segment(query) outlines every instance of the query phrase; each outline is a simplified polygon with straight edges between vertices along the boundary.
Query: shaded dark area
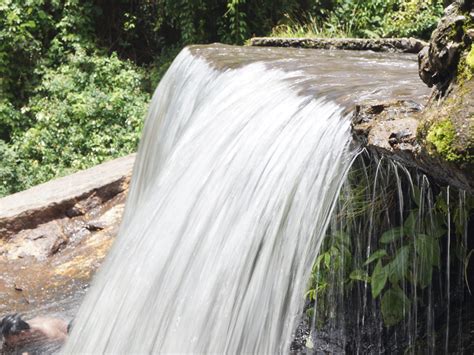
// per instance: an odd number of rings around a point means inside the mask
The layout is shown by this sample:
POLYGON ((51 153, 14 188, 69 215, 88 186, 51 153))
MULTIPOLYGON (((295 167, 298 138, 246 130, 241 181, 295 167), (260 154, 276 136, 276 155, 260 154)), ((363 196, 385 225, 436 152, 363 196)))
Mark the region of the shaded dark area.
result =
POLYGON ((413 169, 407 169, 401 165, 372 156, 360 157, 352 169, 349 179, 353 183, 352 188, 344 187, 331 228, 321 251, 322 256, 333 250, 344 250, 338 240, 340 233, 346 233, 352 240, 347 246, 351 254, 332 255, 327 270, 321 265, 312 272, 318 286, 329 283, 324 290, 315 293, 307 302, 304 316, 297 331, 291 350, 306 353, 352 353, 375 354, 410 353, 419 354, 450 353, 469 354, 474 350, 473 305, 474 265, 472 258, 474 227, 474 198, 464 192, 438 185, 435 181, 413 169), (407 223, 414 210, 417 217, 410 237, 387 243, 387 230, 407 223), (374 296, 378 265, 374 267, 373 255, 377 254, 381 248, 388 252, 379 258, 389 274, 379 295, 374 296), (436 254, 437 266, 423 266, 425 261, 420 238, 433 238, 434 245, 430 257, 436 254), (404 293, 396 302, 388 301, 391 290, 404 293), (399 259, 401 254, 410 247, 413 239, 415 247, 406 260, 399 259), (383 302, 390 304, 392 308, 387 309, 383 302), (308 350, 308 338, 312 346, 308 350))

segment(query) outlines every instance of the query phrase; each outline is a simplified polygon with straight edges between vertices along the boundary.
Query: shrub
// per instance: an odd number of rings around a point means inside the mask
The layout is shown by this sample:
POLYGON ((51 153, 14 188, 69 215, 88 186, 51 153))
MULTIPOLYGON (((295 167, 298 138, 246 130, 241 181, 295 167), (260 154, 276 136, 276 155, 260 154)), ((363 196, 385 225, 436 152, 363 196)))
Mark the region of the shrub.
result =
POLYGON ((443 12, 443 1, 417 0, 401 0, 399 6, 398 11, 393 11, 387 18, 383 26, 383 36, 406 37, 412 37, 429 38, 443 12))
POLYGON ((287 15, 280 24, 272 30, 272 36, 297 37, 315 36, 320 37, 410 37, 429 38, 432 31, 443 12, 443 2, 439 0, 370 0, 366 1, 340 0, 329 1, 317 0, 315 5, 309 11, 303 15, 296 13, 287 15))
POLYGON ((8 159, 3 174, 17 176, 19 184, 9 190, 18 190, 81 169, 87 168, 109 159, 125 155, 132 152, 136 149, 149 96, 142 88, 143 72, 130 62, 120 60, 115 56, 88 55, 80 49, 76 54, 70 56, 68 61, 56 69, 46 69, 42 81, 28 105, 23 108, 24 115, 31 116, 34 122, 30 128, 23 133, 19 133, 13 136, 11 149, 4 149, 4 153, 19 159, 19 164, 14 163, 14 159, 8 159))

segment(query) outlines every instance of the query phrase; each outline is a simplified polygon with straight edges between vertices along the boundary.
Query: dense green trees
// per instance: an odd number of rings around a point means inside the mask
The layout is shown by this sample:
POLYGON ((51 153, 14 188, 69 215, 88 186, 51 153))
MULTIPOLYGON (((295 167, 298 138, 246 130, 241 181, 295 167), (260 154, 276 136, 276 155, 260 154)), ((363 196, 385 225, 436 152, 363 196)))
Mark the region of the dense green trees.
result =
POLYGON ((144 88, 146 80, 144 70, 129 60, 121 59, 114 53, 97 46, 95 26, 100 9, 90 1, 4 0, 0 6, 0 158, 0 196, 8 194, 65 174, 94 165, 104 160, 133 152, 136 148, 143 118, 150 95, 144 88))
POLYGON ((247 38, 256 35, 267 35, 272 32, 325 35, 376 36, 428 36, 442 8, 441 0, 200 0, 0 0, 0 196, 24 189, 34 184, 134 151, 136 147, 147 101, 151 92, 176 53, 186 44, 217 42, 243 44, 247 38))

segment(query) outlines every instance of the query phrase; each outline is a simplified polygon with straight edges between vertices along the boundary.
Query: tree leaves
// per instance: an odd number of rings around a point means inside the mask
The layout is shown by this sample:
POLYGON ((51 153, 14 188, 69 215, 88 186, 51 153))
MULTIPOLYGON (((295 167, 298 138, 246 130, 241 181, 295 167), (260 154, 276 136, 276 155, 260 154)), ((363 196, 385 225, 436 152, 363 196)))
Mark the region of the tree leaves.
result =
POLYGON ((403 225, 403 230, 405 234, 405 235, 412 236, 414 235, 416 226, 418 209, 415 209, 410 212, 403 225))
POLYGON ((376 265, 371 277, 371 283, 372 297, 375 298, 380 294, 384 287, 387 281, 388 274, 386 268, 383 267, 382 264, 381 260, 379 260, 376 265))
POLYGON ((358 269, 354 270, 353 270, 349 276, 350 279, 353 280, 366 282, 370 282, 371 279, 366 271, 358 269))
POLYGON ((400 239, 405 235, 403 227, 395 227, 383 233, 379 240, 380 243, 384 244, 388 244, 400 239))
POLYGON ((405 278, 407 274, 409 265, 409 259, 411 247, 410 245, 406 245, 408 246, 401 247, 398 251, 395 258, 387 266, 389 274, 390 283, 395 284, 399 281, 405 278))
POLYGON ((425 288, 431 284, 432 277, 433 267, 440 267, 440 249, 438 240, 432 237, 423 234, 419 234, 416 239, 414 244, 416 252, 418 256, 416 260, 416 268, 414 271, 414 279, 416 283, 418 283, 421 288, 425 288))
POLYGON ((365 261, 364 265, 367 265, 373 262, 374 261, 379 259, 387 255, 387 253, 385 249, 380 249, 376 251, 365 261))

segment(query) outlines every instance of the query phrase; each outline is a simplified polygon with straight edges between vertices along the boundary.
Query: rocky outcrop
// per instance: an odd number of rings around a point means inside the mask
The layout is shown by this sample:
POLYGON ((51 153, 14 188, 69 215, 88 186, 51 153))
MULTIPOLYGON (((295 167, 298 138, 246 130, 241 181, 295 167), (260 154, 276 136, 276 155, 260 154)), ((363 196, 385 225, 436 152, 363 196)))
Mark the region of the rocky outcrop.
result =
POLYGON ((418 169, 435 179, 442 184, 449 184, 472 193, 474 192, 474 180, 472 171, 460 169, 457 164, 445 160, 427 150, 420 142, 418 135, 420 125, 426 112, 417 103, 409 101, 395 101, 391 102, 366 102, 356 106, 352 121, 354 138, 370 151, 418 169))
POLYGON ((13 312, 32 313, 47 309, 48 313, 60 312, 74 314, 94 273, 102 262, 114 240, 119 228, 125 203, 131 173, 135 156, 130 156, 114 160, 87 170, 34 187, 23 192, 0 199, 0 271, 0 315, 13 312))
POLYGON ((432 156, 453 164, 460 170, 465 172, 472 180, 474 168, 474 51, 473 43, 474 39, 474 0, 458 0, 445 9, 445 13, 437 28, 433 33, 429 45, 419 55, 419 71, 421 79, 428 85, 434 87, 433 95, 422 117, 417 136, 418 140, 432 156))
POLYGON ((371 150, 420 169, 443 183, 448 183, 474 193, 474 48, 472 44, 474 40, 474 15, 473 0, 457 0, 445 9, 444 15, 428 43, 412 39, 340 39, 302 38, 251 38, 251 46, 269 46, 332 49, 345 49, 418 53, 420 78, 434 91, 422 112, 420 107, 414 108, 412 102, 361 102, 354 109, 353 132, 356 139, 371 150))
POLYGON ((474 14, 472 4, 472 0, 460 0, 455 2, 446 8, 443 16, 434 32, 432 34, 429 45, 425 46, 419 54, 419 70, 420 78, 430 87, 435 86, 437 95, 444 95, 452 83, 456 79, 458 66, 462 57, 464 52, 470 48, 474 37, 474 14))
POLYGON ((287 38, 265 37, 255 37, 250 40, 251 46, 286 47, 308 48, 319 49, 334 49, 357 50, 371 50, 377 52, 391 52, 418 53, 426 44, 426 42, 412 38, 389 38, 371 39, 349 38, 287 38))
POLYGON ((401 161, 410 166, 414 166, 444 183, 451 184, 474 194, 474 48, 472 44, 474 35, 474 12, 472 0, 458 0, 445 9, 445 13, 437 28, 433 33, 430 42, 418 55, 420 77, 429 87, 433 87, 431 98, 422 111, 411 109, 411 104, 403 103, 362 103, 354 110, 353 131, 356 138, 372 150, 401 161))
POLYGON ((131 155, 126 157, 117 159, 80 172, 39 185, 27 190, 0 199, 0 240, 9 238, 19 231, 36 228, 38 225, 62 218, 71 218, 85 215, 90 211, 106 202, 127 189, 135 156, 131 155))

